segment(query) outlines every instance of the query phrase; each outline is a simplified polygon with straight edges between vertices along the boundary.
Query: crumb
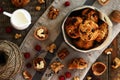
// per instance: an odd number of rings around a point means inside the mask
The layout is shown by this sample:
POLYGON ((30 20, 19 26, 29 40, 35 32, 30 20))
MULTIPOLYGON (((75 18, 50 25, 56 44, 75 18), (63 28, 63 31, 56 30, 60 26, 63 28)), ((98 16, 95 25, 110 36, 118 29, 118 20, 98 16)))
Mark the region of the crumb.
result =
POLYGON ((40 6, 36 6, 35 8, 38 12, 39 10, 40 12, 41 8, 40 6))
POLYGON ((16 33, 14 37, 16 39, 18 39, 22 37, 22 35, 17 33, 16 33))

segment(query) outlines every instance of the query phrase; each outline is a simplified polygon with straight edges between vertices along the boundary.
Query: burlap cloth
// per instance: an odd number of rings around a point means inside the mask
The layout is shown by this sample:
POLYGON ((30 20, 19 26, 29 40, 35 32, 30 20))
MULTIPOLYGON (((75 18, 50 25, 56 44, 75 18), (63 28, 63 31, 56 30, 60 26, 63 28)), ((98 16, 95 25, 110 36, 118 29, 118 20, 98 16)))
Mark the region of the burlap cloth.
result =
MULTIPOLYGON (((59 50, 64 47, 66 47, 70 52, 71 53, 65 61, 61 61, 66 65, 67 64, 66 62, 72 58, 75 57, 81 57, 85 59, 88 63, 88 67, 86 69, 80 70, 75 70, 71 71, 72 74, 80 77, 80 80, 83 80, 84 77, 90 68, 92 64, 101 54, 108 45, 109 45, 119 32, 120 30, 120 24, 113 23, 113 25, 114 25, 112 29, 113 29, 112 34, 112 40, 111 38, 110 43, 101 50, 92 52, 85 54, 78 52, 74 50, 65 43, 62 36, 61 29, 61 25, 63 20, 69 11, 70 11, 74 8, 79 7, 77 6, 82 6, 87 0, 69 0, 71 4, 69 5, 71 6, 67 7, 63 6, 65 0, 56 0, 50 5, 59 9, 60 11, 59 15, 56 19, 52 20, 48 19, 47 15, 49 10, 49 7, 46 11, 38 20, 31 29, 23 42, 20 47, 22 52, 30 52, 31 54, 31 58, 25 61, 26 63, 32 61, 35 56, 37 52, 34 50, 34 46, 37 44, 40 44, 42 46, 42 50, 45 50, 47 45, 53 42, 57 44, 57 49, 54 54, 46 53, 48 52, 41 53, 40 57, 41 56, 46 57, 46 62, 50 63, 51 58, 53 60, 59 59, 56 57, 54 57, 59 50), (35 39, 33 34, 35 29, 42 25, 45 26, 48 28, 49 32, 49 38, 45 41, 40 41, 35 39)), ((58 73, 60 74, 50 76, 45 76, 50 74, 48 73, 51 73, 51 71, 48 67, 44 72, 37 72, 32 68, 33 69, 28 69, 25 67, 24 69, 29 71, 32 75, 33 76, 33 80, 56 80, 58 79, 58 75, 59 75, 63 72, 58 73)), ((120 0, 110 0, 110 3, 105 6, 101 6, 96 0, 94 4, 91 6, 94 6, 101 10, 103 12, 108 15, 114 10, 120 10, 120 0)), ((21 74, 21 73, 14 78, 17 80, 24 80, 21 74)), ((89 2, 86 3, 91 3, 91 0, 88 0, 89 2)), ((67 70, 65 67, 63 71, 65 71, 67 70)), ((49 68, 49 63, 48 66, 49 68)))

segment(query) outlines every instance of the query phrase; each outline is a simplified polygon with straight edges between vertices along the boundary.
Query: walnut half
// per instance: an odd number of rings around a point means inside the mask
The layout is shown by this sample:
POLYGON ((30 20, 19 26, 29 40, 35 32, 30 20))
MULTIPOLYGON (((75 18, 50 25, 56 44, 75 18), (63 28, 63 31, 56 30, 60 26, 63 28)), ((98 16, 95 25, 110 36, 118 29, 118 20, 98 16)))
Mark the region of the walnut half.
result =
POLYGON ((120 59, 116 57, 113 61, 113 63, 112 68, 116 69, 116 68, 120 67, 120 59))

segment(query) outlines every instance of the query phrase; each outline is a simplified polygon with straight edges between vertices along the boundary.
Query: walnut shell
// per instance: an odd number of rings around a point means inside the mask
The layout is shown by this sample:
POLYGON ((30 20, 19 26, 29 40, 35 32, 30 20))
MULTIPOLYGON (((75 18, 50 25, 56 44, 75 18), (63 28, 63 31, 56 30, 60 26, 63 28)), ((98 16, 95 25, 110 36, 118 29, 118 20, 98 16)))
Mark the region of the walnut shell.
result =
POLYGON ((27 5, 30 1, 31 0, 11 0, 12 4, 17 7, 23 7, 27 5))
POLYGON ((115 22, 120 23, 120 11, 116 10, 114 10, 110 15, 110 19, 115 22))

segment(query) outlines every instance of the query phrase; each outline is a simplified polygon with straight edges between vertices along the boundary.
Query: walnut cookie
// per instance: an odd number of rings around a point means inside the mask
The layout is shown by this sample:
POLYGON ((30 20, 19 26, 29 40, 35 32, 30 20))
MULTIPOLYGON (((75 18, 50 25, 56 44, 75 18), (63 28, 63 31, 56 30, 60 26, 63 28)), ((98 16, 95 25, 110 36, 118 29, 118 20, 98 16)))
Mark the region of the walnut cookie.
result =
POLYGON ((30 1, 31 0, 11 0, 12 4, 17 7, 23 7, 27 5, 30 1))

